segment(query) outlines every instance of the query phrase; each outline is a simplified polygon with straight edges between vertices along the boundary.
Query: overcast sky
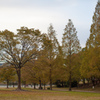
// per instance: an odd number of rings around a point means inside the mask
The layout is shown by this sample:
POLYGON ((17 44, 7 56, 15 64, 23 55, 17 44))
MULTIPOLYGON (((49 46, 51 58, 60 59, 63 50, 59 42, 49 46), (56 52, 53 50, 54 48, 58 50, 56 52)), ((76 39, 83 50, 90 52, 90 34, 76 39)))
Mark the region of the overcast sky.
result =
POLYGON ((87 39, 89 37, 90 33, 90 27, 92 23, 92 19, 95 9, 96 5, 98 0, 0 0, 0 29, 1 31, 7 29, 11 31, 16 33, 16 29, 18 29, 22 26, 25 26, 29 28, 33 28, 38 29, 43 33, 47 33, 47 28, 48 28, 50 23, 52 23, 53 26, 56 31, 57 37, 60 42, 62 41, 62 35, 64 31, 65 26, 68 22, 68 19, 71 19, 78 33, 77 34, 80 41, 81 46, 84 47, 87 39))

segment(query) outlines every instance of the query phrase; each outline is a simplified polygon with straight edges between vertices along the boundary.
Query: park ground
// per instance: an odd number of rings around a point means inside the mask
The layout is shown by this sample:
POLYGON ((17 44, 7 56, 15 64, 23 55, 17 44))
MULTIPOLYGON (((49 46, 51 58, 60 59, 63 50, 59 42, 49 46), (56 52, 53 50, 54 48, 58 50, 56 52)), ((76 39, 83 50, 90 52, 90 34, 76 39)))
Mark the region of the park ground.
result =
POLYGON ((98 91, 92 91, 82 90, 78 90, 74 89, 74 90, 70 92, 66 90, 61 88, 61 89, 54 88, 52 91, 48 90, 36 90, 28 88, 24 89, 26 88, 22 89, 25 91, 15 91, 15 89, 11 88, 8 89, 4 88, 0 88, 0 100, 100 100, 100 92, 98 91))

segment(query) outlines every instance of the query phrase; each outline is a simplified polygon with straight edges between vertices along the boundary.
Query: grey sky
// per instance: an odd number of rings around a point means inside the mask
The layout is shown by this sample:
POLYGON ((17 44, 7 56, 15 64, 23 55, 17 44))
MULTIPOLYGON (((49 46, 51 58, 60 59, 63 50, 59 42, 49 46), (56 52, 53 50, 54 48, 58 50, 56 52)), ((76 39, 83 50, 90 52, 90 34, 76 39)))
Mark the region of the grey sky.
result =
POLYGON ((25 26, 29 28, 41 29, 40 30, 42 33, 45 32, 47 32, 47 29, 50 23, 52 23, 56 31, 58 40, 61 42, 62 38, 63 30, 68 21, 68 19, 71 19, 75 27, 78 32, 77 34, 80 41, 82 47, 84 47, 87 39, 88 38, 90 34, 89 30, 92 23, 92 17, 94 13, 96 4, 98 0, 0 0, 0 29, 1 31, 5 29, 7 29, 11 31, 16 32, 16 29, 20 28, 21 26, 25 26))

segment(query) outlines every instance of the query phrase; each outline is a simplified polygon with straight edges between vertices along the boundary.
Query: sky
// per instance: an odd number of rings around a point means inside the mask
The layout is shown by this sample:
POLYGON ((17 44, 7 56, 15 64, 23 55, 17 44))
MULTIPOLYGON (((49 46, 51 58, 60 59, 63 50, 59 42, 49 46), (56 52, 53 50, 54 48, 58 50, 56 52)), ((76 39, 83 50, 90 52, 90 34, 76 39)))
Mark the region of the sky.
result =
POLYGON ((42 32, 40 33, 47 33, 48 28, 51 23, 52 23, 53 26, 55 31, 56 31, 57 37, 60 43, 61 43, 63 34, 64 32, 65 25, 67 25, 68 21, 68 19, 71 19, 78 33, 77 34, 78 38, 80 41, 81 47, 85 47, 86 42, 89 37, 90 33, 90 29, 92 22, 92 18, 94 14, 95 8, 98 1, 99 0, 0 0, 0 31, 2 31, 6 29, 15 33, 17 33, 17 31, 16 30, 23 26, 30 28, 38 29, 42 32))

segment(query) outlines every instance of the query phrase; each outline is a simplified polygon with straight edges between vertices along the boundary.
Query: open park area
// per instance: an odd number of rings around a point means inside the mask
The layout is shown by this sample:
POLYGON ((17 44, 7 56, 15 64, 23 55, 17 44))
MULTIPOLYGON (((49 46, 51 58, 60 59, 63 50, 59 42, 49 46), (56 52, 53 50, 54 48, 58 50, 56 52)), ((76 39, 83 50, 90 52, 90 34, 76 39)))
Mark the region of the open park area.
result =
POLYGON ((12 88, 7 89, 5 88, 0 88, 0 100, 100 100, 100 93, 98 92, 89 92, 83 91, 85 92, 79 91, 70 91, 72 92, 66 91, 60 91, 56 89, 57 90, 51 90, 53 91, 47 90, 35 90, 30 88, 26 88, 26 90, 24 87, 23 91, 16 91, 12 88))
POLYGON ((0 42, 0 100, 100 100, 100 0, 0 0, 0 42), (66 23, 66 19, 69 21, 66 23), (49 26, 46 25, 49 24, 49 26))

